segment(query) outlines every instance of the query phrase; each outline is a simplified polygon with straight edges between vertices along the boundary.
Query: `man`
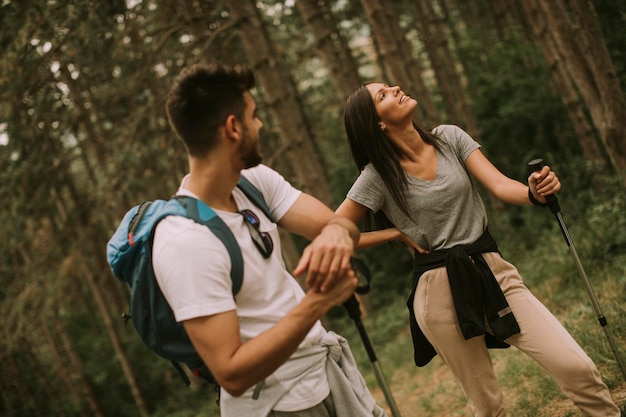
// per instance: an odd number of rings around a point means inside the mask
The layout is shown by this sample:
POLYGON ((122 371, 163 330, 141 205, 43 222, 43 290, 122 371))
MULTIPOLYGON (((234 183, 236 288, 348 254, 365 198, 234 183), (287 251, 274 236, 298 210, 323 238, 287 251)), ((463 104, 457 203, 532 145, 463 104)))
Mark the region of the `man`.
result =
POLYGON ((344 339, 323 329, 319 320, 330 308, 345 301, 355 290, 357 280, 350 266, 350 258, 358 242, 359 232, 355 224, 336 215, 318 200, 295 189, 276 172, 261 164, 258 135, 262 125, 256 114, 256 106, 250 91, 255 79, 249 69, 212 64, 193 66, 183 71, 174 83, 167 100, 167 113, 171 125, 186 147, 190 172, 183 180, 178 194, 196 197, 214 209, 235 235, 244 259, 244 279, 240 291, 233 297, 230 276, 230 259, 223 243, 205 227, 183 217, 168 217, 157 225, 154 239, 153 262, 157 280, 178 321, 182 322, 194 346, 221 386, 221 416, 385 416, 375 403, 357 370, 350 370, 351 354, 344 339), (305 281, 309 289, 305 294, 283 264, 277 226, 236 187, 241 174, 260 189, 278 226, 312 240, 292 273, 296 276, 308 271, 305 281), (341 371, 335 362, 341 359, 341 371))

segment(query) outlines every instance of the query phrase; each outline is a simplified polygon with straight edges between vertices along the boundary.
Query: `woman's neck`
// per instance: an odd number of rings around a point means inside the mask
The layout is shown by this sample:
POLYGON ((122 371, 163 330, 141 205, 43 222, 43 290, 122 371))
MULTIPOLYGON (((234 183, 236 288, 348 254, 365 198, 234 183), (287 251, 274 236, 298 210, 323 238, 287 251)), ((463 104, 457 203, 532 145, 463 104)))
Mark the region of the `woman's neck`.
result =
POLYGON ((428 146, 428 145, 417 130, 411 126, 412 128, 396 134, 391 138, 400 151, 400 161, 416 161, 420 159, 420 156, 428 146), (397 140, 394 140, 393 137, 397 137, 397 140))
POLYGON ((417 130, 413 128, 411 131, 407 131, 405 135, 394 141, 399 150, 399 160, 402 167, 405 172, 410 175, 425 180, 434 180, 437 172, 437 157, 435 147, 431 144, 426 142, 417 130))

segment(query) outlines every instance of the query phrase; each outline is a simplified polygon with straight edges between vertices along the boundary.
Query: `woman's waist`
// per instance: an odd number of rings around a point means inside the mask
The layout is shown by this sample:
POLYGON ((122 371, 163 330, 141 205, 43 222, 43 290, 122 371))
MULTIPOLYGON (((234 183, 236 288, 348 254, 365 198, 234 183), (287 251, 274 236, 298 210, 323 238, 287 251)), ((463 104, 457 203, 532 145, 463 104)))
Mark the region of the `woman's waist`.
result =
POLYGON ((436 250, 426 253, 415 253, 414 264, 414 269, 424 271, 440 267, 445 266, 448 255, 452 253, 463 253, 469 256, 473 256, 484 253, 491 252, 498 252, 497 243, 486 228, 482 235, 477 239, 472 242, 456 244, 450 247, 436 250))

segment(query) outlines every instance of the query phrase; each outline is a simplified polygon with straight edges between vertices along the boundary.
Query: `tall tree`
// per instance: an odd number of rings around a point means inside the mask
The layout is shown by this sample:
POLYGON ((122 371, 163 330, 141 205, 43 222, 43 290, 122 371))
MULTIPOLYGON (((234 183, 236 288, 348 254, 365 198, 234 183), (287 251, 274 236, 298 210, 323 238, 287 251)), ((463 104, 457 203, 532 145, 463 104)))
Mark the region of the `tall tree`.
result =
POLYGON ((90 415, 97 417, 102 417, 104 415, 98 400, 95 396, 93 391, 93 387, 90 380, 86 377, 83 362, 80 358, 65 325, 62 322, 60 318, 56 317, 53 320, 53 325, 56 333, 60 337, 63 349, 67 356, 67 363, 73 370, 72 375, 76 378, 76 382, 70 386, 79 390, 82 398, 87 402, 90 411, 90 415))
MULTIPOLYGON (((626 186, 626 127, 626 105, 616 72, 598 23, 593 5, 590 1, 575 0, 569 3, 570 8, 561 0, 538 0, 537 4, 545 17, 547 26, 550 27, 557 51, 561 55, 570 75, 584 100, 594 125, 598 130, 603 144, 612 166, 617 174, 621 176, 626 186)), ((544 36, 540 41, 547 41, 544 36)))
POLYGON ((342 36, 331 12, 326 2, 322 1, 300 1, 296 4, 307 26, 315 39, 315 52, 319 54, 329 71, 330 77, 339 95, 340 99, 344 100, 358 87, 361 81, 355 61, 342 36))
POLYGON ((415 92, 420 103, 421 119, 420 124, 430 123, 439 119, 438 112, 421 74, 422 66, 415 58, 411 48, 403 34, 403 30, 400 26, 393 7, 384 4, 379 0, 361 0, 372 30, 372 35, 376 42, 380 59, 385 72, 387 81, 400 86, 407 92, 415 92))
POLYGON ((575 129, 584 156, 587 160, 600 162, 604 160, 596 138, 596 132, 587 117, 585 107, 578 92, 575 84, 569 74, 562 56, 558 52, 552 32, 547 25, 537 4, 534 0, 520 2, 526 17, 526 21, 530 28, 534 37, 538 40, 548 66, 551 70, 555 85, 561 96, 563 102, 575 129))
POLYGON ((479 132, 474 119, 469 109, 468 98, 465 90, 462 86, 461 74, 450 50, 447 38, 442 27, 443 20, 437 16, 431 2, 418 2, 416 4, 416 12, 419 23, 420 33, 430 60, 439 89, 443 97, 443 101, 451 122, 462 126, 473 136, 478 139, 479 132))
POLYGON ((328 180, 319 160, 308 129, 306 120, 300 109, 288 68, 285 68, 263 22, 256 4, 253 0, 229 0, 229 11, 237 22, 238 33, 262 89, 265 100, 269 105, 269 109, 285 143, 287 156, 292 170, 296 176, 295 181, 300 184, 304 190, 317 197, 328 205, 333 205, 333 198, 328 185, 328 180))

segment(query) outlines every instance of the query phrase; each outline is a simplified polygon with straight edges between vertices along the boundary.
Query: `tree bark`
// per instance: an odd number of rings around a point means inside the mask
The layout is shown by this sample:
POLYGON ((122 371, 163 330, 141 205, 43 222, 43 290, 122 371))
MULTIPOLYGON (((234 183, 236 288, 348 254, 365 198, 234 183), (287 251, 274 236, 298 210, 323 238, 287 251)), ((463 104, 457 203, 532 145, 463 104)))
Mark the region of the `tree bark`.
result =
MULTIPOLYGON (((22 346, 29 346, 31 347, 24 350, 30 359, 34 369, 34 375, 38 376, 39 385, 43 388, 47 398, 47 405, 49 405, 52 412, 56 415, 61 415, 63 409, 59 401, 59 397, 55 392, 54 388, 51 383, 50 378, 46 375, 51 371, 44 369, 36 352, 39 350, 38 345, 23 338, 22 341, 22 346)), ((57 361, 58 364, 62 366, 62 362, 57 361)), ((47 327, 44 323, 42 327, 47 327)))
POLYGON ((130 388, 131 393, 134 399, 139 415, 143 417, 148 417, 149 413, 144 399, 139 388, 134 372, 133 372, 126 354, 111 318, 110 313, 104 301, 104 297, 100 290, 90 269, 82 260, 79 259, 81 275, 87 284, 93 297, 98 310, 99 311, 112 344, 121 365, 122 369, 130 388))
POLYGON ((471 135, 479 141, 479 132, 474 119, 469 109, 467 96, 462 86, 461 77, 451 53, 446 37, 441 27, 442 20, 437 17, 430 2, 418 2, 416 4, 416 15, 420 23, 422 38, 442 94, 447 111, 452 123, 462 126, 471 135))
POLYGON ((574 127, 579 141, 584 158, 588 160, 605 163, 596 139, 596 134, 585 113, 584 106, 568 73, 562 58, 556 48, 555 42, 539 9, 534 0, 521 1, 525 16, 525 20, 530 28, 533 36, 538 41, 548 66, 552 73, 552 77, 574 127))
MULTIPOLYGON (((24 377, 25 367, 19 364, 16 356, 9 350, 6 355, 6 361, 3 361, 4 364, 3 375, 11 376, 12 380, 4 377, 0 379, 0 387, 3 387, 2 392, 3 397, 10 395, 4 403, 5 411, 14 413, 8 415, 29 415, 40 416, 41 414, 33 400, 34 396, 32 390, 28 384, 28 380, 24 377), (5 384, 9 385, 10 391, 3 388, 5 384)), ((5 341, 14 339, 16 335, 4 333, 5 341)), ((14 341, 21 347, 23 339, 14 341)), ((4 359, 5 351, 0 358, 4 359)))
POLYGON ((94 394, 92 385, 85 375, 84 371, 84 367, 80 358, 63 323, 60 318, 54 316, 53 320, 54 328, 58 336, 60 336, 65 352, 68 357, 70 366, 78 380, 78 384, 74 384, 74 387, 78 386, 89 406, 91 412, 90 416, 100 417, 104 417, 104 414, 94 394))
POLYGON ((613 63, 606 49, 606 45, 595 16, 595 11, 591 4, 578 1, 573 2, 574 8, 573 13, 568 13, 562 0, 538 0, 538 4, 554 36, 556 47, 563 57, 568 70, 586 104, 593 123, 600 133, 600 137, 613 168, 626 186, 626 142, 623 138, 626 134, 626 106, 613 63), (570 19, 570 15, 577 19, 574 23, 570 19))
MULTIPOLYGON (((334 207, 335 203, 328 182, 328 178, 319 157, 296 95, 296 90, 288 71, 284 66, 265 28, 259 12, 253 0, 230 0, 229 5, 232 16, 237 22, 239 36, 249 58, 265 100, 269 106, 269 110, 280 134, 288 164, 295 177, 290 179, 293 184, 319 199, 329 207, 334 207)), ((298 251, 292 238, 281 240, 283 255, 287 264, 295 265, 299 257, 292 258, 298 251)))
POLYGON ((300 110, 300 106, 295 93, 295 89, 287 68, 285 68, 265 28, 255 2, 251 0, 230 0, 229 5, 232 16, 239 22, 238 28, 240 37, 271 112, 283 139, 287 145, 286 151, 291 167, 303 189, 307 192, 315 196, 329 206, 333 206, 334 201, 328 185, 328 179, 320 161, 307 127, 306 119, 300 110))
POLYGON ((75 384, 74 384, 70 375, 69 369, 59 350, 58 345, 49 327, 47 322, 43 322, 41 328, 46 340, 46 346, 48 347, 57 366, 55 370, 60 378, 63 384, 69 393, 80 415, 87 417, 90 415, 83 411, 83 403, 81 395, 78 391, 75 384))
POLYGON ((344 101, 358 88, 361 82, 355 61, 349 49, 341 42, 342 36, 339 32, 336 24, 327 4, 314 1, 297 1, 296 5, 305 23, 315 38, 315 51, 322 59, 329 70, 330 76, 340 99, 344 101))
POLYGON ((612 150, 609 154, 618 173, 622 175, 625 186, 626 184, 626 105, 624 96, 616 70, 607 48, 606 43, 599 24, 593 3, 588 0, 574 0, 570 3, 578 19, 577 29, 582 39, 584 50, 589 53, 588 60, 600 91, 603 108, 604 118, 600 128, 607 150, 612 150))
POLYGON ((381 66, 384 71, 387 82, 399 86, 407 93, 416 95, 419 103, 420 114, 415 121, 424 127, 426 123, 433 123, 439 120, 439 114, 421 75, 422 67, 416 59, 400 25, 393 9, 389 4, 385 5, 379 0, 360 0, 367 15, 372 31, 372 35, 376 42, 380 58, 381 66))

